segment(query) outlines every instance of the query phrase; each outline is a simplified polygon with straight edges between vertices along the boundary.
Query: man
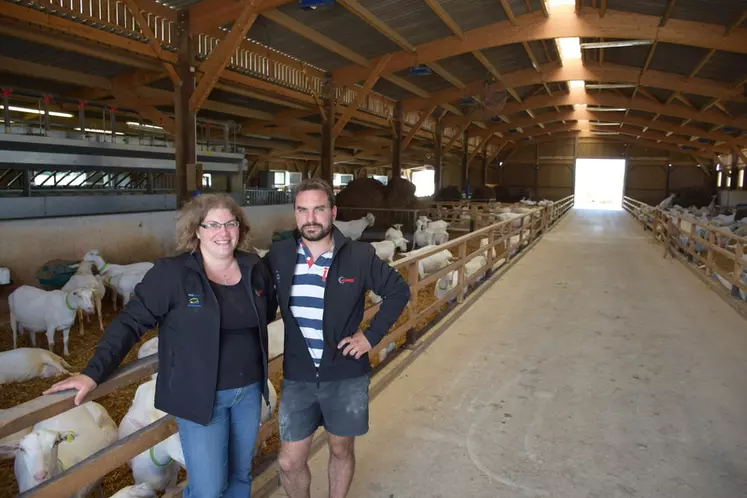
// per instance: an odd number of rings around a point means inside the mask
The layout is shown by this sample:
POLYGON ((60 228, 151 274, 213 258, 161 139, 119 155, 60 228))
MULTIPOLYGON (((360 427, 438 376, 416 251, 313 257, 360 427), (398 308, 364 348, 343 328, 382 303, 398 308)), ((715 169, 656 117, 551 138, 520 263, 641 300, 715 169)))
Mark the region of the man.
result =
POLYGON ((327 182, 305 178, 295 191, 294 208, 297 227, 293 237, 274 243, 266 257, 274 277, 279 304, 285 326, 284 375, 278 418, 281 442, 279 460, 281 481, 289 498, 309 498, 311 477, 307 461, 313 434, 321 424, 328 433, 330 457, 328 467, 330 498, 345 498, 351 483, 355 467, 354 438, 368 432, 368 394, 370 366, 367 352, 384 337, 408 303, 410 295, 409 286, 399 274, 376 256, 373 245, 348 239, 333 224, 337 214, 333 191, 327 182), (365 295, 370 289, 383 298, 381 307, 365 331, 358 331, 363 316, 365 295))

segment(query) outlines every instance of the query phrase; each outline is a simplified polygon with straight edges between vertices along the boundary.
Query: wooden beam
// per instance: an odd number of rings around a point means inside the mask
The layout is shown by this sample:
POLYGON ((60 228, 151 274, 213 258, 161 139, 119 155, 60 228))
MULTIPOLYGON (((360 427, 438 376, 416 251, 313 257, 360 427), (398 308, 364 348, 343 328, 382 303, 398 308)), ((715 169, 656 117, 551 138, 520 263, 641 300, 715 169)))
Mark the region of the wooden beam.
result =
POLYGON ((362 88, 358 89, 354 101, 346 108, 342 115, 336 123, 332 132, 332 138, 339 136, 344 127, 354 115, 358 112, 358 108, 363 102, 385 68, 389 61, 389 57, 383 57, 378 61, 376 66, 372 70, 365 82, 362 88))
POLYGON ((460 27, 454 20, 441 6, 438 0, 425 0, 426 3, 431 9, 441 20, 460 40, 464 40, 465 36, 463 31, 460 27))
POLYGON ((392 179, 400 177, 402 172, 402 157, 403 125, 403 111, 402 102, 398 101, 395 107, 393 116, 394 126, 394 135, 392 138, 392 164, 391 177, 392 179))
POLYGON ((747 9, 745 9, 739 18, 735 20, 732 24, 728 26, 724 34, 726 36, 730 35, 733 31, 743 24, 747 18, 747 9))
POLYGON ((422 127, 423 125, 433 112, 437 106, 434 105, 430 108, 421 112, 420 116, 418 120, 415 125, 413 125, 404 140, 402 147, 403 150, 406 150, 415 136, 422 127))
MULTIPOLYGON (((304 24, 285 14, 277 10, 270 10, 263 13, 264 16, 298 35, 303 37, 328 50, 355 63, 357 67, 361 68, 365 74, 360 80, 365 80, 368 75, 370 67, 375 67, 378 60, 370 61, 341 44, 322 34, 310 28, 304 24)), ((385 78, 395 84, 417 95, 424 96, 429 94, 403 78, 392 75, 393 71, 386 70, 385 78)), ((353 84, 358 80, 342 84, 336 83, 337 85, 342 86, 353 84)))
POLYGON ((599 16, 603 18, 605 15, 607 11, 607 0, 601 0, 600 3, 599 12, 599 16))
POLYGON ((442 186, 442 147, 443 133, 444 129, 443 125, 440 121, 437 122, 434 134, 434 161, 433 165, 434 171, 434 192, 437 194, 440 190, 442 186))
POLYGON ((348 10, 368 24, 378 32, 405 50, 414 50, 414 48, 408 41, 362 5, 356 0, 336 0, 348 10))
MULTIPOLYGON (((673 19, 663 27, 659 27, 660 17, 634 13, 609 10, 602 19, 591 9, 584 9, 579 16, 565 9, 559 9, 548 19, 540 11, 516 17, 516 26, 507 21, 502 21, 465 32, 465 40, 458 40, 451 36, 439 39, 416 46, 416 53, 409 51, 395 52, 388 71, 394 73, 418 63, 425 63, 492 47, 551 38, 576 37, 603 38, 629 38, 633 32, 636 38, 743 53, 747 53, 747 30, 737 30, 725 36, 709 24, 673 19)), ((365 73, 357 66, 347 66, 333 71, 334 78, 342 84, 348 84, 365 79, 365 73)))
POLYGON ((674 8, 676 1, 677 0, 669 0, 668 3, 666 10, 664 14, 661 19, 659 26, 664 27, 667 23, 674 8))
POLYGON ((141 116, 151 121, 155 124, 163 128, 169 135, 174 135, 175 129, 175 121, 154 107, 142 103, 136 94, 132 93, 129 89, 121 87, 115 85, 113 89, 113 94, 117 101, 124 106, 131 108, 138 112, 141 116))
POLYGON ((458 88, 463 89, 465 88, 465 84, 445 69, 439 64, 435 62, 432 62, 427 65, 440 76, 453 85, 458 88))
POLYGON ((333 131, 335 118, 334 105, 334 96, 335 94, 333 81, 330 77, 325 80, 325 97, 323 101, 325 110, 326 119, 322 122, 321 145, 321 158, 320 162, 321 178, 329 183, 330 187, 333 183, 334 146, 335 138, 333 131))
MULTIPOLYGON (((202 0, 189 7, 194 24, 191 29, 192 34, 208 33, 216 29, 233 24, 240 14, 245 5, 244 1, 228 0, 202 0)), ((257 5, 257 12, 260 13, 274 9, 286 4, 297 2, 297 0, 263 0, 262 3, 257 5)))
POLYGON ((500 3, 505 13, 507 18, 511 24, 516 25, 516 19, 508 2, 508 0, 499 0, 500 3))
POLYGON ((195 90, 195 75, 191 63, 194 59, 193 46, 190 34, 190 13, 187 9, 178 13, 178 24, 179 28, 177 69, 180 83, 176 90, 174 107, 175 113, 175 154, 177 205, 179 209, 190 200, 191 196, 189 190, 191 183, 188 176, 190 165, 196 165, 196 113, 191 110, 192 96, 195 90))
POLYGON ((217 82, 222 72, 239 46, 257 17, 255 5, 255 0, 247 0, 247 2, 236 20, 229 34, 222 40, 218 46, 200 66, 200 70, 204 73, 190 99, 190 109, 194 112, 200 109, 217 82))
POLYGON ((468 147, 469 133, 466 126, 462 133, 462 145, 461 168, 461 176, 460 186, 463 192, 465 191, 469 184, 469 157, 468 159, 469 151, 468 147))
MULTIPOLYGON (((741 102, 747 101, 741 87, 713 80, 694 78, 676 74, 650 70, 641 76, 641 68, 606 63, 602 66, 591 62, 584 65, 561 65, 556 63, 543 64, 538 72, 533 69, 524 69, 508 73, 501 74, 501 82, 505 88, 515 88, 546 83, 557 83, 575 80, 628 83, 660 88, 691 94, 696 94, 741 102)), ((417 110, 445 102, 451 102, 460 98, 477 94, 484 87, 484 79, 465 84, 465 89, 448 89, 432 93, 428 99, 414 98, 405 102, 405 110, 417 110)))
POLYGON ((469 127, 470 123, 468 120, 464 120, 457 129, 456 134, 455 132, 446 144, 444 148, 444 152, 448 152, 454 144, 463 134, 465 130, 469 127))
POLYGON ((155 37, 143 16, 135 0, 125 0, 125 2, 131 12, 144 36, 148 39, 151 46, 157 58, 162 61, 164 67, 170 79, 175 86, 179 85, 179 80, 175 70, 171 63, 165 60, 164 61, 163 52, 160 43, 155 37))

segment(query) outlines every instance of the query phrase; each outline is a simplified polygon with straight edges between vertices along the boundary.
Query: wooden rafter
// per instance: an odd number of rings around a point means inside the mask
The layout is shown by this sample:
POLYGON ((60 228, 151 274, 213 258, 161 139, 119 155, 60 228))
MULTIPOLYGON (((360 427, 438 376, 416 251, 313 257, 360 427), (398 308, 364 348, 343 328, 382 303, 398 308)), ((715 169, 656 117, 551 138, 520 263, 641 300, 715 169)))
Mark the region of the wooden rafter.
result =
POLYGON ((425 0, 426 3, 430 8, 441 20, 460 40, 464 40, 465 36, 463 31, 450 15, 442 8, 438 0, 425 0))
POLYGON ((164 67, 172 82, 175 86, 179 85, 179 78, 172 64, 163 59, 163 50, 159 42, 154 35, 143 16, 135 0, 125 0, 125 2, 143 34, 148 40, 157 58, 162 61, 164 67))
POLYGON ((462 138, 465 130, 469 127, 470 123, 468 120, 462 120, 457 129, 457 131, 449 140, 444 146, 444 152, 448 152, 456 142, 458 139, 462 138))
POLYGON ((668 21, 675 6, 676 0, 669 0, 668 3, 666 10, 663 16, 662 17, 659 25, 662 27, 666 25, 668 21))
MULTIPOLYGON (((467 31, 464 40, 456 40, 452 37, 442 38, 416 46, 416 52, 402 51, 395 53, 389 71, 395 72, 419 63, 427 63, 445 58, 492 47, 550 38, 581 37, 629 38, 633 32, 637 38, 744 53, 747 53, 747 30, 737 30, 725 36, 716 32, 711 25, 672 18, 665 27, 659 27, 660 17, 611 10, 602 18, 585 10, 577 17, 573 13, 560 10, 547 19, 539 12, 526 14, 516 18, 516 25, 504 21, 467 31)), ((366 77, 359 67, 347 66, 333 71, 333 77, 341 84, 348 84, 366 77)))
POLYGON ((508 0, 499 0, 500 3, 505 13, 507 18, 511 24, 516 24, 516 19, 508 2, 508 0))
MULTIPOLYGON (((639 68, 609 64, 608 62, 603 67, 591 62, 585 65, 561 66, 556 63, 542 65, 539 73, 532 69, 527 69, 501 74, 501 82, 507 89, 546 83, 563 82, 573 80, 630 83, 648 87, 656 87, 689 94, 696 94, 740 102, 747 102, 740 87, 713 80, 690 78, 676 74, 650 70, 641 76, 639 68)), ((485 81, 479 80, 466 84, 465 90, 451 89, 434 92, 429 99, 414 98, 405 102, 405 110, 417 110, 436 104, 453 101, 467 95, 474 94, 482 89, 485 81)))
POLYGON ((250 28, 257 18, 257 14, 254 0, 249 0, 243 8, 230 32, 221 42, 218 46, 200 66, 200 70, 204 73, 190 99, 190 109, 194 112, 200 109, 217 82, 221 74, 250 28))
POLYGON ((407 149, 415 136, 420 130, 428 118, 433 112, 437 106, 434 105, 430 108, 426 110, 422 111, 417 122, 411 128, 407 135, 403 141, 402 148, 403 151, 407 149))
MULTIPOLYGON (((356 66, 362 69, 364 74, 359 80, 365 80, 371 67, 375 66, 377 60, 370 61, 350 49, 326 36, 314 30, 297 20, 277 10, 264 11, 263 15, 272 21, 330 51, 353 62, 356 66)), ((403 79, 392 74, 394 72, 387 70, 387 74, 382 76, 391 82, 417 95, 424 96, 429 93, 403 79)), ((343 86, 355 83, 358 80, 354 80, 339 84, 343 86)))
MULTIPOLYGON (((215 29, 225 26, 233 24, 238 17, 245 5, 245 2, 233 0, 202 0, 189 7, 190 17, 190 30, 191 34, 207 33, 215 29)), ((296 0, 264 0, 256 5, 257 11, 259 13, 275 9, 285 4, 293 3, 296 0)))
POLYGON ((599 13, 600 17, 604 17, 606 13, 607 9, 607 0, 601 0, 600 3, 599 9, 599 13))
POLYGON ((358 108, 363 102, 372 88, 378 80, 381 74, 389 61, 389 57, 382 57, 377 63, 366 80, 362 88, 358 89, 354 100, 344 111, 336 122, 332 131, 332 139, 336 138, 340 134, 344 127, 354 115, 358 112, 358 108))
POLYGON ((489 155, 486 162, 489 166, 492 162, 509 142, 507 141, 503 141, 493 152, 490 156, 489 155))
POLYGON ((747 18, 747 9, 745 9, 739 18, 734 21, 731 25, 729 25, 725 31, 724 35, 726 36, 730 34, 737 28, 743 24, 747 18))

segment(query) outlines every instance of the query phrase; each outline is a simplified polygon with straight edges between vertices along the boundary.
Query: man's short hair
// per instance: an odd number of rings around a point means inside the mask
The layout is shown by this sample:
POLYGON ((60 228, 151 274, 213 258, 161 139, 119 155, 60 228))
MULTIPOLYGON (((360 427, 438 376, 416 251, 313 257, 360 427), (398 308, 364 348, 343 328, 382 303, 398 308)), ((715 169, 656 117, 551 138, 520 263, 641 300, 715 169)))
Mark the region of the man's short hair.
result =
POLYGON ((296 186, 293 197, 293 205, 295 209, 297 195, 302 192, 316 190, 324 192, 328 197, 330 208, 334 207, 335 203, 335 195, 333 189, 326 181, 319 179, 305 178, 296 186))

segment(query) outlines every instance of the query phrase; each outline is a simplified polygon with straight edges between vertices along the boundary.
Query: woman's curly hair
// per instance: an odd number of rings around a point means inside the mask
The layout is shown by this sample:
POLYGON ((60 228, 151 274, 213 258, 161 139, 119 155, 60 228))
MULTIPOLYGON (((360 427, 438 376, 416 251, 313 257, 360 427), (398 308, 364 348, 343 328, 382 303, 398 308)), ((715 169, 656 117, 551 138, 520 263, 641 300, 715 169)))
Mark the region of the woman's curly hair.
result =
POLYGON ((210 210, 223 208, 228 209, 239 223, 239 232, 237 249, 248 252, 250 248, 250 225, 246 214, 230 195, 222 193, 211 193, 198 195, 185 204, 178 214, 176 228, 176 240, 177 252, 193 252, 199 248, 200 241, 196 234, 200 226, 210 210))

